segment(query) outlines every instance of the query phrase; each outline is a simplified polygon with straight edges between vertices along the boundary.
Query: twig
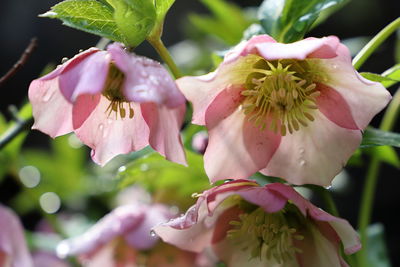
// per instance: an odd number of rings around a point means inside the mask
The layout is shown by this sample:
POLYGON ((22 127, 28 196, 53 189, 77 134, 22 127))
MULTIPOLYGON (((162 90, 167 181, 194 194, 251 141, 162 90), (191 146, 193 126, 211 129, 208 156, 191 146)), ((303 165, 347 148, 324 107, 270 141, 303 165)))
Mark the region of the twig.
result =
POLYGON ((23 53, 20 58, 14 65, 4 76, 0 78, 0 87, 2 86, 4 82, 12 77, 27 61, 34 50, 37 46, 37 38, 35 37, 30 40, 30 43, 23 53))
POLYGON ((30 118, 25 120, 19 121, 17 121, 16 124, 7 131, 2 135, 0 137, 0 150, 4 147, 20 133, 25 130, 30 128, 33 123, 33 118, 30 118))

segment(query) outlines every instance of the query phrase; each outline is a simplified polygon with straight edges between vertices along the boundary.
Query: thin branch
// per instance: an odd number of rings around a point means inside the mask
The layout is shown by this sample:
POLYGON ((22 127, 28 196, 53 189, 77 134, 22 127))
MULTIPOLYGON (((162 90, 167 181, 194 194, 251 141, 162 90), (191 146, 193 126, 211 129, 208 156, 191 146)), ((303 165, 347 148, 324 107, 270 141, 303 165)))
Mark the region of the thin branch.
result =
POLYGON ((2 86, 4 82, 14 76, 17 71, 25 64, 34 50, 37 46, 37 38, 35 37, 30 40, 30 43, 23 53, 20 58, 14 65, 4 76, 0 78, 0 87, 2 86))
POLYGON ((32 126, 33 122, 33 118, 30 118, 28 119, 20 121, 17 121, 15 125, 13 126, 7 131, 2 135, 0 137, 0 150, 4 147, 16 137, 17 135, 25 130, 29 129, 32 126))

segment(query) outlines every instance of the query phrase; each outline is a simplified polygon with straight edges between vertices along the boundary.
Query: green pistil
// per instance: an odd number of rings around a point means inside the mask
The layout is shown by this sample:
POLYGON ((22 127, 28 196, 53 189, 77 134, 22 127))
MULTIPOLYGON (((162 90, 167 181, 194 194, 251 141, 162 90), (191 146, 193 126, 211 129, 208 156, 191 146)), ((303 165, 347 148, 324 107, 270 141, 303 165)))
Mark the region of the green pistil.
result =
POLYGON ((128 115, 132 119, 134 115, 134 111, 130 104, 130 102, 126 100, 125 96, 123 94, 122 90, 125 77, 124 73, 117 68, 113 63, 111 63, 108 74, 104 89, 102 94, 110 101, 110 103, 106 111, 109 117, 113 111, 114 112, 117 120, 119 114, 122 120, 124 118, 128 115), (127 109, 130 112, 127 115, 127 109))
POLYGON ((289 132, 291 134, 302 127, 306 127, 310 121, 314 121, 313 110, 317 109, 316 100, 320 93, 316 89, 316 85, 311 78, 311 74, 307 72, 308 66, 307 62, 288 60, 267 61, 262 59, 253 65, 253 72, 247 77, 246 90, 242 91, 242 95, 245 96, 242 107, 249 120, 262 130, 269 126, 269 129, 284 136, 289 132))
POLYGON ((292 259, 295 255, 295 253, 301 253, 302 251, 294 246, 293 240, 303 240, 304 236, 298 234, 298 230, 290 225, 284 211, 268 214, 261 208, 257 208, 251 212, 239 215, 239 220, 236 220, 229 222, 234 228, 228 231, 228 238, 232 240, 234 243, 242 245, 242 249, 246 251, 250 251, 251 258, 260 258, 260 260, 265 259, 269 261, 275 261, 278 263, 286 262, 292 259))

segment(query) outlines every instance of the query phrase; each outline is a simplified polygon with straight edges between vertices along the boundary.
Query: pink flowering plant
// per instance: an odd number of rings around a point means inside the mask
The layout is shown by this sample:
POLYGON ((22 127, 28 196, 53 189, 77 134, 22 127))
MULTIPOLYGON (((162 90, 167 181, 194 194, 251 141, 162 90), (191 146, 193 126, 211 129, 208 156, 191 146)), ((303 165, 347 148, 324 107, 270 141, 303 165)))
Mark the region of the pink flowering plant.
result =
MULTIPOLYGON (((191 266, 204 267, 229 266, 359 267, 400 265, 395 253, 399 233, 393 210, 387 208, 387 203, 396 203, 398 182, 389 180, 398 176, 400 137, 396 123, 400 108, 400 94, 397 90, 400 74, 398 50, 392 58, 390 48, 399 42, 391 37, 400 27, 400 19, 395 17, 373 24, 386 25, 381 29, 369 29, 370 39, 360 38, 358 14, 368 14, 372 21, 376 10, 367 5, 363 11, 344 0, 266 0, 249 3, 237 0, 200 0, 210 15, 195 14, 196 6, 186 1, 162 0, 63 0, 38 16, 61 20, 65 26, 101 37, 96 44, 65 33, 62 44, 46 35, 40 36, 40 43, 51 42, 51 48, 41 57, 53 63, 50 52, 69 57, 56 64, 43 65, 42 60, 35 63, 36 72, 29 75, 22 91, 27 100, 19 111, 14 105, 7 110, 11 116, 0 116, 0 267, 98 266, 102 267, 141 266, 191 266), (187 37, 178 41, 174 35, 178 27, 185 26, 187 37), (381 165, 384 169, 386 187, 377 184, 381 165), (75 46, 84 47, 78 53, 60 49, 75 46), (341 32, 341 18, 352 35, 341 32), (170 38, 168 48, 162 41, 163 36, 170 38)), ((19 60, 0 80, 3 92, 14 92, 15 75, 23 75, 18 71, 36 57, 29 58, 38 44, 34 38, 19 60)))

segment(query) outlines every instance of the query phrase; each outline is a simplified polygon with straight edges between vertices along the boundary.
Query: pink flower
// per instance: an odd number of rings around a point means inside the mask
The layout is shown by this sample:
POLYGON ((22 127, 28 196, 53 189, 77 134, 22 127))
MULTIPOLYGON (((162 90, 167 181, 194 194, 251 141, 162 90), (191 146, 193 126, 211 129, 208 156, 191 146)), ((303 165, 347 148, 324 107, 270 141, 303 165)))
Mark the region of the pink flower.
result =
POLYGON ((159 242, 159 238, 151 233, 152 227, 173 217, 167 206, 160 204, 147 205, 137 203, 118 207, 99 221, 83 235, 62 241, 57 247, 57 253, 62 258, 71 255, 77 255, 82 265, 87 267, 96 266, 105 266, 109 267, 126 266, 141 266, 144 264, 147 266, 170 266, 178 267, 193 266, 197 259, 197 254, 190 252, 180 250, 172 246, 159 242))
POLYGON ((347 255, 359 250, 361 246, 357 234, 346 220, 332 216, 313 205, 289 186, 278 183, 271 184, 261 187, 255 182, 250 180, 237 180, 220 185, 202 193, 194 206, 183 216, 155 227, 154 231, 166 242, 173 244, 180 248, 195 252, 199 252, 211 248, 218 257, 231 267, 240 266, 303 266, 312 267, 322 266, 327 267, 348 266, 339 254, 341 240, 347 255))
POLYGON ((208 144, 208 135, 206 131, 200 131, 193 135, 192 140, 192 146, 193 150, 201 154, 204 154, 208 144))
POLYGON ((31 255, 29 253, 25 239, 24 235, 23 228, 16 214, 12 211, 4 206, 0 205, 0 266, 5 267, 29 267, 33 266, 31 255))
POLYGON ((368 124, 374 115, 386 106, 391 97, 387 90, 380 84, 363 79, 352 67, 349 51, 336 37, 309 38, 290 44, 277 43, 274 39, 266 35, 260 35, 238 45, 225 56, 224 61, 215 72, 200 77, 183 77, 176 82, 187 99, 193 103, 193 123, 207 126, 209 133, 209 143, 204 156, 206 171, 212 182, 233 177, 237 179, 246 178, 258 171, 270 176, 283 177, 293 184, 302 184, 309 183, 328 186, 335 175, 340 171, 361 141, 361 132, 368 124))
POLYGON ((59 136, 74 131, 81 141, 92 148, 92 157, 95 162, 103 165, 116 155, 139 150, 149 145, 170 160, 183 164, 187 164, 179 133, 185 111, 185 99, 168 73, 159 63, 152 60, 127 53, 119 44, 115 43, 108 46, 107 51, 102 51, 96 48, 91 48, 77 55, 49 74, 32 82, 29 88, 29 98, 32 104, 35 121, 33 127, 53 137, 59 136))

